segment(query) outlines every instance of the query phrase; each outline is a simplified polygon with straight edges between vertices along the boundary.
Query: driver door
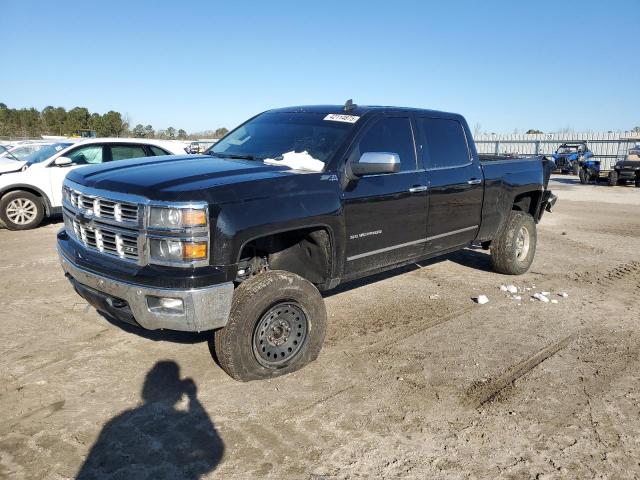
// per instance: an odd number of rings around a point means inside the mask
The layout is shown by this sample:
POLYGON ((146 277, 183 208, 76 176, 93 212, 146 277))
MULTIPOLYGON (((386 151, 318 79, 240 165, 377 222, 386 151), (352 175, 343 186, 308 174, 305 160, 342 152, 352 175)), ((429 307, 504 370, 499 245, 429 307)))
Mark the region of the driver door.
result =
POLYGON ((400 158, 400 172, 365 175, 353 181, 342 194, 347 244, 344 274, 355 276, 371 270, 405 261, 419 256, 423 253, 426 234, 427 200, 425 170, 418 166, 415 147, 413 122, 409 116, 399 115, 382 117, 373 121, 357 141, 350 158, 358 158, 365 152, 381 152, 396 153, 400 158))

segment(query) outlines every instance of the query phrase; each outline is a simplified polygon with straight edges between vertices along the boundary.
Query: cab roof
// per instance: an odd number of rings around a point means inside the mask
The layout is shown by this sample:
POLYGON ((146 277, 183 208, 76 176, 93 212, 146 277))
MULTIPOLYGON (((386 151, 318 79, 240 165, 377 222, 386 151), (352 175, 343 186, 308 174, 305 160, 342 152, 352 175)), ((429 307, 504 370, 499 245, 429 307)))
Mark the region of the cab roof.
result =
POLYGON ((293 106, 268 110, 268 112, 275 112, 290 113, 301 112, 324 114, 331 114, 329 113, 361 116, 373 112, 396 112, 419 113, 434 115, 441 117, 455 117, 459 119, 460 115, 454 113, 425 109, 391 106, 365 105, 354 105, 352 109, 346 111, 344 105, 308 105, 306 106, 293 106))

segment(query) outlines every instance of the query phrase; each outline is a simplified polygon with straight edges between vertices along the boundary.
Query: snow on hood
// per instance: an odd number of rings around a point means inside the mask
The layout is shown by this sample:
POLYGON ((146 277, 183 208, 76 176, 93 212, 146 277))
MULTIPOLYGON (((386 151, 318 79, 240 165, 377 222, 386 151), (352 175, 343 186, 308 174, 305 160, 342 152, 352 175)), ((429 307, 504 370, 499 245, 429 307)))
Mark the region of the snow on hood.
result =
POLYGON ((0 158, 0 174, 13 172, 21 170, 26 163, 25 161, 13 160, 15 159, 0 158))
POLYGON ((264 159, 263 161, 265 164, 285 166, 295 170, 306 170, 316 172, 320 172, 324 169, 325 163, 314 158, 306 151, 300 152, 291 151, 283 154, 281 160, 271 159, 264 159))

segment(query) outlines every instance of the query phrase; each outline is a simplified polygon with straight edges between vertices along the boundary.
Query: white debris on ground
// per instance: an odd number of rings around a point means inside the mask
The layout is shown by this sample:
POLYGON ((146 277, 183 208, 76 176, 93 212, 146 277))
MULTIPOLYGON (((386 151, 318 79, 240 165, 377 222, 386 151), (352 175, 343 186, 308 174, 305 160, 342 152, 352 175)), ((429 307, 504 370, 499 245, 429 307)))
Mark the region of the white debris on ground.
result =
POLYGON ((549 303, 550 301, 548 297, 539 292, 535 293, 532 297, 544 303, 549 303))
MULTIPOLYGON (((499 286, 500 291, 505 293, 507 298, 518 301, 518 302, 522 300, 522 296, 519 294, 535 289, 535 285, 533 283, 530 287, 524 286, 518 287, 514 285, 505 285, 503 284, 499 286)), ((537 300, 543 303, 548 303, 557 304, 560 302, 556 299, 549 299, 552 293, 548 291, 541 291, 533 294, 529 300, 532 301, 537 300)), ((560 297, 565 298, 569 296, 567 292, 560 292, 556 294, 560 297)))
POLYGON ((305 170, 317 172, 321 172, 324 168, 325 163, 314 158, 306 151, 300 152, 291 151, 283 154, 281 159, 265 159, 262 161, 266 164, 285 166, 295 170, 305 170))
POLYGON ((433 294, 429 296, 429 299, 433 300, 441 298, 439 294, 433 294))
POLYGON ((480 295, 476 298, 475 299, 476 303, 477 303, 481 305, 488 303, 489 301, 488 297, 485 295, 480 295))

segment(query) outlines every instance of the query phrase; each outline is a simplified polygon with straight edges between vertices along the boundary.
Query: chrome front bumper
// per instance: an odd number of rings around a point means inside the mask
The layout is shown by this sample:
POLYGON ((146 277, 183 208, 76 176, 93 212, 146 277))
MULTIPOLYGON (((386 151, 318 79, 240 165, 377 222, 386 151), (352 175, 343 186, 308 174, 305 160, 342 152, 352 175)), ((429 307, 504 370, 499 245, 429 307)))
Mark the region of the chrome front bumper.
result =
MULTIPOLYGON (((166 329, 184 331, 204 331, 222 327, 227 324, 234 290, 232 282, 196 289, 185 290, 154 288, 128 283, 102 276, 77 266, 59 251, 62 268, 78 293, 95 306, 95 297, 101 297, 104 308, 97 307, 107 314, 120 312, 126 309, 140 326, 147 329, 166 329), (183 300, 184 309, 183 314, 163 313, 151 310, 148 305, 148 297, 164 297, 183 300), (126 307, 122 302, 126 302, 126 307)), ((114 315, 117 319, 120 315, 114 315)))

